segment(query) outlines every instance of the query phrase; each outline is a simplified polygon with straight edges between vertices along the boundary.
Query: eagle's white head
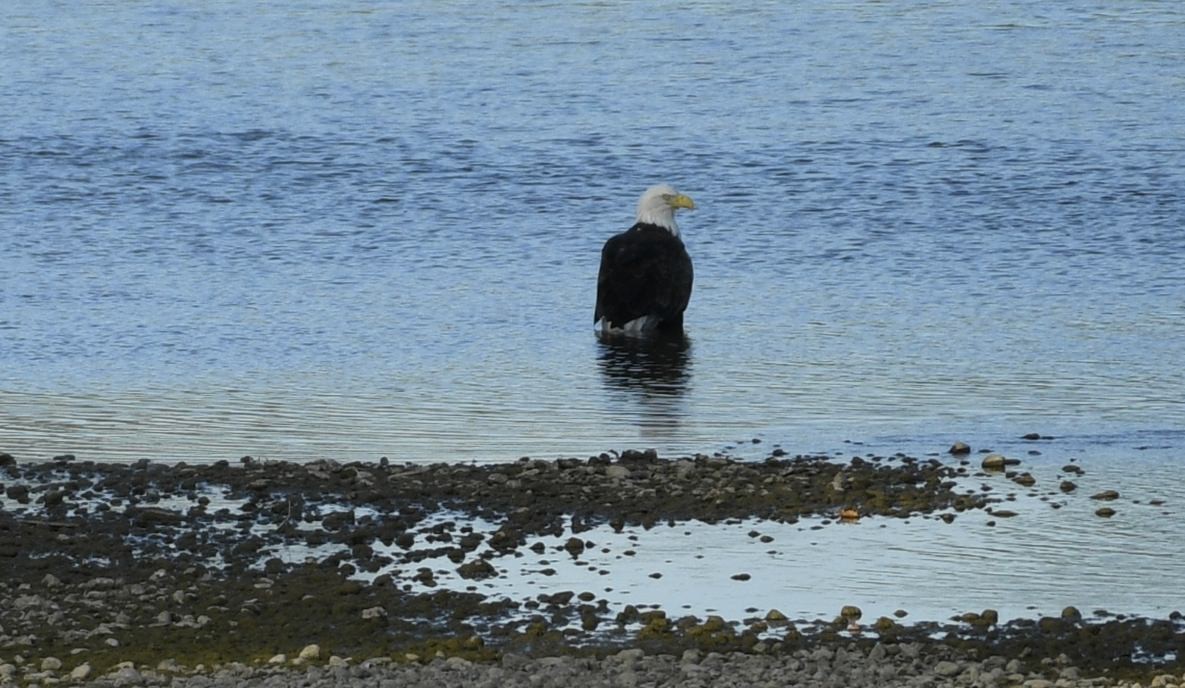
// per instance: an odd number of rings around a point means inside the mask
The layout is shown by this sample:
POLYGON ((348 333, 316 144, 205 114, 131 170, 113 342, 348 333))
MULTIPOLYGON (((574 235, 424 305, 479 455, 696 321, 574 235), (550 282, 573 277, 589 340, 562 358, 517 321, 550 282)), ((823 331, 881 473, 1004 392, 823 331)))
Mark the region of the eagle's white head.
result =
POLYGON ((679 232, 675 219, 675 211, 680 208, 694 209, 695 205, 693 200, 689 197, 676 191, 673 187, 667 184, 659 184, 646 190, 638 201, 637 210, 637 222, 648 223, 662 227, 670 231, 673 235, 678 236, 679 232))

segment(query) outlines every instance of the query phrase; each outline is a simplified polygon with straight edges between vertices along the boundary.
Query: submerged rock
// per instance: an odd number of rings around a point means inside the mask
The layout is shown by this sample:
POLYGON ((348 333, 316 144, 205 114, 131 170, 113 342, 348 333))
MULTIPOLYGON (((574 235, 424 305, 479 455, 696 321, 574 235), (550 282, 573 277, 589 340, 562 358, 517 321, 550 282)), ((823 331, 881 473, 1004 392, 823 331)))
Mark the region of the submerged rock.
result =
POLYGON ((949 448, 949 453, 956 456, 969 454, 971 451, 971 447, 962 441, 957 441, 949 448))

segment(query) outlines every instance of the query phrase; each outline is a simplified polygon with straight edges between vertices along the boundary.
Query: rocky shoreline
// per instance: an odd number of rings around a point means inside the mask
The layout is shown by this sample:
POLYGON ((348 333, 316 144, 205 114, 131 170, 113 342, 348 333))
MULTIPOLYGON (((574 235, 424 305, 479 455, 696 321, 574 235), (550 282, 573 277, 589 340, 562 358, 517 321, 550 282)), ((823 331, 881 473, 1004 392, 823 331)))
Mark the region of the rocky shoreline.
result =
MULTIPOLYGON (((940 458, 788 456, 776 448, 765 462, 739 462, 718 455, 663 459, 651 452, 488 465, 241 461, 196 465, 154 463, 96 464, 67 455, 29 464, 0 453, 0 684, 201 685, 888 685, 1030 686, 1111 685, 1134 679, 1153 685, 1181 685, 1185 640, 1180 619, 1085 618, 1071 607, 1057 617, 1001 622, 992 610, 972 612, 946 623, 904 623, 894 618, 864 619, 856 608, 837 610, 834 621, 791 620, 776 612, 749 619, 700 618, 655 608, 613 608, 591 591, 549 590, 524 601, 485 596, 474 585, 463 591, 432 589, 434 571, 421 563, 446 557, 459 576, 475 582, 505 574, 502 562, 541 549, 540 536, 565 537, 562 555, 576 557, 595 544, 580 536, 594 526, 650 528, 660 524, 750 518, 789 523, 811 516, 833 524, 845 519, 924 517, 948 521, 972 509, 1007 515, 991 492, 958 488, 983 465, 960 452, 940 458), (286 551, 320 553, 314 557, 279 557, 286 551), (476 520, 496 524, 491 530, 472 527, 476 520)), ((1018 470, 1007 475, 1022 486, 1028 474, 1018 470)))

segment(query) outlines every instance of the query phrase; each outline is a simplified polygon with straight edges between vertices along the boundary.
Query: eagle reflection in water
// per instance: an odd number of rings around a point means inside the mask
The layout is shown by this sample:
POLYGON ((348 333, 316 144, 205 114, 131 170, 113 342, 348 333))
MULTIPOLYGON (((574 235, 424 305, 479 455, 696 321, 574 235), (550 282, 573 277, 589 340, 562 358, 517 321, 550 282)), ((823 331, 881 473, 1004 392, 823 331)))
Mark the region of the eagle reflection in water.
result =
POLYGON ((606 388, 624 398, 621 411, 628 413, 627 406, 637 404, 639 427, 651 430, 670 430, 677 426, 683 414, 682 399, 688 388, 691 376, 691 344, 686 335, 681 333, 655 337, 631 337, 607 335, 598 335, 598 363, 606 388))

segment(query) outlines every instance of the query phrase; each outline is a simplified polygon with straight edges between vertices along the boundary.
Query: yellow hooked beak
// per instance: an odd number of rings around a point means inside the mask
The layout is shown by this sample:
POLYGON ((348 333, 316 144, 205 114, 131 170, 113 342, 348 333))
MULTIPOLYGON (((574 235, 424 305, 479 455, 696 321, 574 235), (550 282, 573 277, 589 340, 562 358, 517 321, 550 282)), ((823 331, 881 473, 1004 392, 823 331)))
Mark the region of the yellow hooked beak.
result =
POLYGON ((688 195, 678 194, 669 197, 667 201, 671 208, 695 209, 695 203, 688 195))

